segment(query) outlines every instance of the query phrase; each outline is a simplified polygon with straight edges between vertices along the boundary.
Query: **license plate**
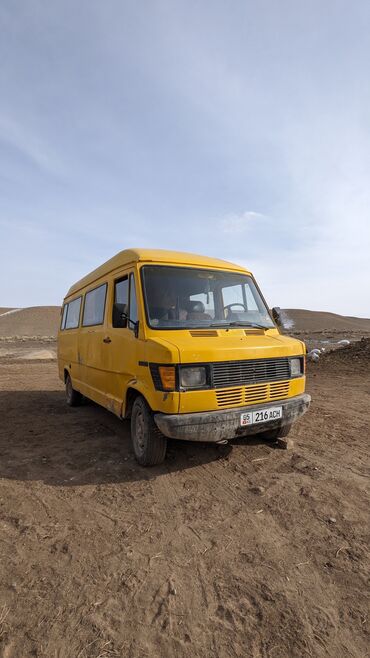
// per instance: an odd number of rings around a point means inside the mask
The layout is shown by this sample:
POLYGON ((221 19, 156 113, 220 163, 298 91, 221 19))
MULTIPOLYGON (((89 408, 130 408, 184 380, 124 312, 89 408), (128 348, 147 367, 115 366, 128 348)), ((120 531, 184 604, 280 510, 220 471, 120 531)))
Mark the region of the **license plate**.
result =
POLYGON ((282 407, 280 406, 278 407, 272 407, 255 411, 247 412, 241 414, 240 419, 240 426, 246 426, 263 422, 266 422, 282 418, 282 407))

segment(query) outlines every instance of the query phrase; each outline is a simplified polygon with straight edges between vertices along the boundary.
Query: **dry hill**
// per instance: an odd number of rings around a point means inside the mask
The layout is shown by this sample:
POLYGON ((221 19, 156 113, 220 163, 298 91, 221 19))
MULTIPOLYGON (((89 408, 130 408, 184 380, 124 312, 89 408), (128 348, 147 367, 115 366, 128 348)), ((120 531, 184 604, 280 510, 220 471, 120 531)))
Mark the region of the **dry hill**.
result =
POLYGON ((361 318, 346 316, 328 312, 313 311, 304 309, 284 309, 286 316, 294 323, 292 329, 295 331, 344 331, 355 332, 359 331, 370 332, 370 319, 361 318))
POLYGON ((1 309, 3 314, 0 313, 0 336, 56 336, 58 328, 60 316, 60 306, 37 306, 27 308, 14 310, 10 313, 7 312, 11 309, 1 309))
MULTIPOLYGON (((56 336, 60 319, 60 306, 37 306, 21 309, 15 309, 0 307, 0 337, 9 336, 56 336)), ((286 333, 305 332, 339 331, 344 332, 356 332, 370 333, 370 319, 358 318, 338 315, 338 314, 300 309, 285 309, 285 319, 287 320, 286 333)))

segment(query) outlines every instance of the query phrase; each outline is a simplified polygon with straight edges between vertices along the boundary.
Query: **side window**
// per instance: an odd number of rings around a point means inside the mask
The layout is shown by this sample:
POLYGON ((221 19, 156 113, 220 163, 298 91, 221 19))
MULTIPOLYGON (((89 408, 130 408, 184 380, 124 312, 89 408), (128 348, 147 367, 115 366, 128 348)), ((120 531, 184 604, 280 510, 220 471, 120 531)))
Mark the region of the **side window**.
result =
POLYGON ((70 329, 79 327, 79 322, 81 302, 81 296, 68 304, 68 308, 66 316, 65 325, 65 329, 70 329))
POLYGON ((105 307, 107 284, 104 284, 86 293, 85 300, 82 325, 87 326, 98 325, 103 324, 105 307))
MULTIPOLYGON (((138 317, 137 308, 137 302, 135 282, 134 276, 131 272, 130 277, 130 296, 129 319, 136 323, 138 317)), ((129 327, 134 330, 134 325, 130 322, 129 327)))
POLYGON ((122 328, 127 326, 127 320, 121 316, 123 314, 127 314, 128 310, 129 290, 129 280, 127 276, 122 279, 115 282, 114 287, 114 300, 112 322, 112 326, 118 328, 122 328))
POLYGON ((68 308, 68 304, 65 304, 63 308, 62 318, 61 320, 61 324, 60 326, 61 330, 65 329, 65 326, 67 314, 68 308))

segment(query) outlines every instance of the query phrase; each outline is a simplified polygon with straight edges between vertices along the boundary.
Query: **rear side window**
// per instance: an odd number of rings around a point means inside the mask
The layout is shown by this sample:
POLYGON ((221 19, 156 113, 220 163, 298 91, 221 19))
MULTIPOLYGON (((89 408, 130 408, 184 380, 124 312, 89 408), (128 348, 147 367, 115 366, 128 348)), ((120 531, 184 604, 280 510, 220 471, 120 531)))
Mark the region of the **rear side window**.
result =
POLYGON ((68 303, 68 308, 67 309, 64 328, 67 329, 77 328, 79 326, 79 322, 81 302, 81 297, 80 297, 68 303))
POLYGON ((104 284, 86 293, 84 306, 82 326, 88 326, 103 324, 104 319, 105 303, 106 298, 107 284, 104 284))

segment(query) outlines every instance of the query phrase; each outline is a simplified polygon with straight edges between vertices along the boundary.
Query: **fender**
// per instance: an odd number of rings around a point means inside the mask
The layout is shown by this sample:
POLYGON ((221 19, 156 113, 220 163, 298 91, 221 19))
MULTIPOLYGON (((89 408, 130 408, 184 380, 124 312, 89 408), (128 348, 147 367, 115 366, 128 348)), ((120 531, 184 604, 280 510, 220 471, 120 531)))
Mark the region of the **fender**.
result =
POLYGON ((149 406, 150 406, 149 402, 150 394, 150 389, 147 383, 140 379, 134 378, 128 381, 127 386, 121 406, 121 412, 120 414, 123 419, 127 417, 127 393, 129 389, 133 389, 143 396, 149 406))

